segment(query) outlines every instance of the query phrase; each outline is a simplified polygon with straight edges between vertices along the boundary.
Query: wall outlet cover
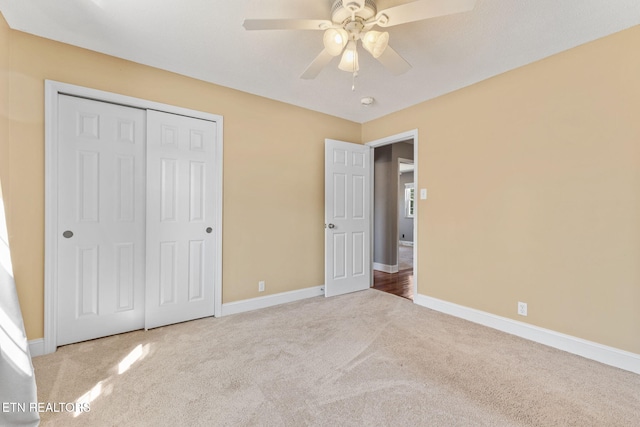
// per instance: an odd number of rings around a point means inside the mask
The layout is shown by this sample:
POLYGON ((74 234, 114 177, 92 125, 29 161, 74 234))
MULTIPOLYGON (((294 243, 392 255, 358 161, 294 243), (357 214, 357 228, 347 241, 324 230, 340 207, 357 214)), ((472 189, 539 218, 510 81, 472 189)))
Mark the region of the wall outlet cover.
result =
POLYGON ((522 302, 518 302, 517 308, 517 312, 518 314, 523 316, 527 316, 527 303, 522 302))

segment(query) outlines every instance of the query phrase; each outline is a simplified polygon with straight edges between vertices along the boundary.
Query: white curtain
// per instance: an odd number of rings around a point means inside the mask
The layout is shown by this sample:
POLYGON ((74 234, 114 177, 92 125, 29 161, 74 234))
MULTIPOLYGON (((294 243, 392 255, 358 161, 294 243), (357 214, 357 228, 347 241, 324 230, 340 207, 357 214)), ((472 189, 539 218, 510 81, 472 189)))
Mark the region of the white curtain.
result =
POLYGON ((4 204, 0 191, 0 406, 0 426, 37 426, 39 422, 39 415, 37 411, 32 411, 32 404, 37 402, 37 392, 34 372, 14 281, 5 217, 4 204))

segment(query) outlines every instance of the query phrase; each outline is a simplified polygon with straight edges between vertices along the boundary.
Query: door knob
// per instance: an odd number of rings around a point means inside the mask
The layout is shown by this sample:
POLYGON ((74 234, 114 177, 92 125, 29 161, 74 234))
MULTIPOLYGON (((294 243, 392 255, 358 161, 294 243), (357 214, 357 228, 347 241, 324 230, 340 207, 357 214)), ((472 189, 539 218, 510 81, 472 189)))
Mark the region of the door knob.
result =
POLYGON ((67 238, 71 238, 73 236, 73 232, 69 230, 65 230, 67 231, 64 231, 62 235, 63 235, 63 237, 67 238))
POLYGON ((207 233, 212 233, 213 229, 211 227, 207 227, 206 230, 207 233))
POLYGON ((334 229, 335 227, 335 225, 331 223, 329 225, 328 223, 328 228, 330 229, 334 229))

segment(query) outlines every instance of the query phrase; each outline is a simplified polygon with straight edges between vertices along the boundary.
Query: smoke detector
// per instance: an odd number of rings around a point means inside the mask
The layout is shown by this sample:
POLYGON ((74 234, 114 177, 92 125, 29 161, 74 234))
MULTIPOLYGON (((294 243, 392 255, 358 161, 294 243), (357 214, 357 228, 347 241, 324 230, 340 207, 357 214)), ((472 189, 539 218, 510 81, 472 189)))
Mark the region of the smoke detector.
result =
POLYGON ((370 106, 374 103, 375 99, 372 97, 362 97, 360 101, 362 106, 370 106))

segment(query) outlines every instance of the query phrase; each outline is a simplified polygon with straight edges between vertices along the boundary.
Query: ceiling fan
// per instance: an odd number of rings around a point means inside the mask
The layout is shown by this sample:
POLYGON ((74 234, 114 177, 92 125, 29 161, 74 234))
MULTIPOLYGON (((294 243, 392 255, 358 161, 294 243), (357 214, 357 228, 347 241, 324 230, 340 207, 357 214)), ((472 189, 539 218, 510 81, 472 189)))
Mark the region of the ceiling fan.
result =
POLYGON ((324 30, 323 42, 324 48, 300 77, 304 79, 314 79, 333 58, 342 54, 339 69, 353 73, 354 79, 359 69, 357 44, 359 40, 365 49, 394 75, 402 74, 411 68, 410 64, 388 45, 389 33, 372 30, 376 26, 384 28, 421 20, 468 11, 474 8, 476 0, 419 0, 378 11, 374 0, 334 0, 331 10, 331 20, 303 19, 246 19, 243 25, 246 30, 324 30))

